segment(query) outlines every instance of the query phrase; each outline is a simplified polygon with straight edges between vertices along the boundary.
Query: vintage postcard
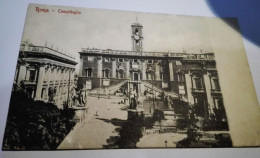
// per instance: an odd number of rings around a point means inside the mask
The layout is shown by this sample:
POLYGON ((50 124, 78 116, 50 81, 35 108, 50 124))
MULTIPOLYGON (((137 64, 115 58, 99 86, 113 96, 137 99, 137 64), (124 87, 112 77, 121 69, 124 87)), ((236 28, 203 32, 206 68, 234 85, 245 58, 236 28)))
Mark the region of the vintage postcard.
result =
POLYGON ((118 11, 32 4, 29 5, 19 52, 15 73, 6 126, 2 147, 3 150, 33 150, 98 149, 147 148, 195 148, 260 146, 260 110, 250 72, 239 29, 238 22, 235 18, 214 18, 118 11))

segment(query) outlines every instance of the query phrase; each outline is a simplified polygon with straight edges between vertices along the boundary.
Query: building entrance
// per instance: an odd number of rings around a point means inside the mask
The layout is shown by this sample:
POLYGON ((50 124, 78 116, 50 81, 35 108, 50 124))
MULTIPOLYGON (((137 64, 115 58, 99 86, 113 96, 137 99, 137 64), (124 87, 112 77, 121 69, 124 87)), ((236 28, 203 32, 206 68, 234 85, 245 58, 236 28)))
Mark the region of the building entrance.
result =
POLYGON ((140 76, 139 72, 132 72, 132 81, 140 81, 140 76))
POLYGON ((134 73, 134 81, 138 81, 139 79, 139 77, 137 73, 134 73))

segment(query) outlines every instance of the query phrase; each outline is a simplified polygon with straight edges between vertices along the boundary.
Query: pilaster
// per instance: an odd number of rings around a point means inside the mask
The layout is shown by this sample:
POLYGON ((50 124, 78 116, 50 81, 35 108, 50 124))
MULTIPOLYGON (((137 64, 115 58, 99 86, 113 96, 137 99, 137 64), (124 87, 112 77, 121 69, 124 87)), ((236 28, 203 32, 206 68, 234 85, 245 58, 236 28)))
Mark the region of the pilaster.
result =
POLYGON ((98 78, 102 78, 102 58, 103 57, 99 56, 97 58, 97 76, 98 78))
POLYGON ((158 61, 156 61, 155 64, 155 80, 160 80, 160 64, 159 66, 158 61))
POLYGON ((174 81, 173 67, 173 62, 171 61, 169 61, 169 69, 170 81, 174 81))
POLYGON ((185 73, 185 77, 187 92, 188 101, 190 104, 194 104, 194 99, 192 93, 192 80, 190 72, 189 71, 185 73))
POLYGON ((208 74, 209 73, 204 74, 203 76, 205 84, 205 87, 207 98, 209 113, 213 113, 213 109, 214 105, 213 99, 211 93, 211 89, 210 78, 208 74))
POLYGON ((80 60, 79 71, 79 75, 81 78, 83 71, 82 73, 83 69, 83 61, 84 63, 83 58, 80 54, 80 60))
POLYGON ((20 65, 20 66, 18 70, 19 71, 18 74, 17 84, 21 84, 19 83, 23 80, 25 80, 26 72, 26 67, 25 63, 21 64, 20 65))
POLYGON ((116 78, 116 59, 114 58, 110 59, 112 60, 112 78, 116 78))
POLYGON ((143 61, 142 59, 142 80, 146 80, 146 74, 147 64, 144 59, 143 61))
POLYGON ((126 58, 125 61, 126 65, 126 69, 125 74, 126 74, 125 78, 129 79, 130 77, 130 63, 129 59, 126 58))
POLYGON ((35 98, 35 100, 39 100, 43 99, 41 97, 43 82, 45 73, 45 64, 40 64, 39 69, 37 83, 35 98))

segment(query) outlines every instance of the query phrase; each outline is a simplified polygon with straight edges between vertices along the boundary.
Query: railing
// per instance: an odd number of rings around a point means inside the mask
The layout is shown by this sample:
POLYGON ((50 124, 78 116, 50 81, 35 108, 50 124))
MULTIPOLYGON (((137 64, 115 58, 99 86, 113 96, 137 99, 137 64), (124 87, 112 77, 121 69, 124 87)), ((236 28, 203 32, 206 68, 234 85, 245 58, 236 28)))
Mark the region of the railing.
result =
POLYGON ((117 90, 123 85, 127 82, 129 81, 125 80, 121 82, 110 87, 108 87, 108 91, 109 89, 111 93, 113 93, 117 90))
POLYGON ((99 88, 97 88, 90 90, 89 94, 98 94, 96 93, 104 94, 108 94, 108 93, 112 94, 117 90, 123 85, 128 82, 127 80, 123 80, 123 81, 111 86, 104 89, 103 87, 103 89, 99 88))
POLYGON ((32 52, 45 53, 50 54, 64 58, 69 60, 73 60, 74 62, 75 58, 73 57, 68 55, 53 49, 43 46, 33 46, 25 45, 21 45, 20 47, 20 51, 27 52, 32 52))
POLYGON ((187 53, 173 53, 157 52, 144 52, 130 51, 118 50, 114 50, 106 49, 108 50, 97 49, 93 48, 93 49, 86 48, 82 48, 82 52, 85 53, 91 53, 102 54, 119 55, 123 55, 140 56, 151 56, 164 57, 168 56, 169 57, 185 57, 187 53))
POLYGON ((206 53, 204 54, 191 54, 185 55, 187 56, 183 59, 190 60, 215 60, 215 57, 213 53, 206 53))
POLYGON ((215 58, 214 53, 208 53, 196 54, 180 53, 162 52, 142 52, 132 51, 116 50, 106 49, 108 50, 97 49, 93 48, 93 49, 86 48, 82 48, 81 52, 82 51, 84 53, 91 53, 102 54, 119 55, 123 55, 140 56, 148 56, 165 57, 180 57, 189 60, 214 60, 215 58))
MULTIPOLYGON (((143 81, 141 82, 143 83, 145 87, 149 88, 161 94, 163 91, 162 89, 155 86, 150 83, 143 81)), ((172 92, 168 92, 164 91, 164 94, 172 97, 177 97, 180 96, 176 93, 172 92)))
POLYGON ((36 81, 34 80, 24 80, 24 83, 25 85, 30 84, 36 84, 36 81))

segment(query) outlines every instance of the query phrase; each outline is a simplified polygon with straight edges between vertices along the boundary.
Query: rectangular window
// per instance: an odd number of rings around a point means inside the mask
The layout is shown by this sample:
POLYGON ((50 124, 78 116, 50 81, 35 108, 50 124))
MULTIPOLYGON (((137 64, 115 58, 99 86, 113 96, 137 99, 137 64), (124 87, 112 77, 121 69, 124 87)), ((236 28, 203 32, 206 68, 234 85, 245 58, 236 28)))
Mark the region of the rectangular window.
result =
POLYGON ((214 98, 214 104, 216 109, 222 109, 224 107, 223 104, 223 100, 220 98, 214 98))
POLYGON ((133 61, 134 63, 138 63, 138 59, 134 59, 133 61))
POLYGON ((87 70, 86 68, 86 76, 88 77, 92 77, 92 68, 88 68, 87 70))
POLYGON ((30 81, 34 81, 35 80, 36 72, 35 70, 30 70, 29 82, 30 81))
POLYGON ((120 58, 119 57, 118 62, 123 62, 123 60, 124 59, 120 58))
POLYGON ((216 90, 220 90, 220 87, 218 79, 214 78, 216 79, 212 79, 213 81, 213 89, 216 90))
POLYGON ((43 99, 45 98, 43 98, 45 94, 45 90, 47 89, 43 88, 42 87, 41 98, 43 99))
POLYGON ((103 78, 109 78, 109 70, 107 69, 105 70, 103 70, 103 76, 102 74, 103 78))
POLYGON ((202 82, 201 78, 194 78, 194 85, 195 87, 193 88, 198 89, 203 89, 202 82))

